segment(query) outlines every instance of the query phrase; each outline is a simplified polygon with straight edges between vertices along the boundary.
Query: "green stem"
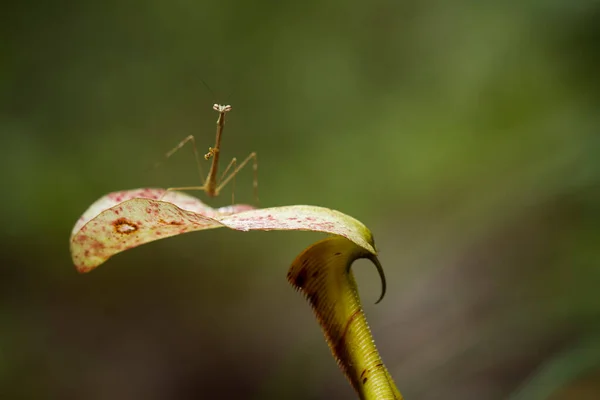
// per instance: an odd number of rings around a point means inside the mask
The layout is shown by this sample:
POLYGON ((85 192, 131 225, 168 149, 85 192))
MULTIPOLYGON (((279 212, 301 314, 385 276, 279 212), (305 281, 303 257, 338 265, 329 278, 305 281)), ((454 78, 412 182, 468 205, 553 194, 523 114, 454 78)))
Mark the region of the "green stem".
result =
POLYGON ((327 342, 337 363, 361 399, 369 400, 402 399, 401 395, 385 366, 378 352, 361 305, 355 280, 349 266, 358 258, 369 258, 378 264, 376 257, 352 242, 340 236, 333 236, 316 243, 307 249, 296 258, 288 273, 289 282, 304 294, 311 305, 322 328, 327 342))

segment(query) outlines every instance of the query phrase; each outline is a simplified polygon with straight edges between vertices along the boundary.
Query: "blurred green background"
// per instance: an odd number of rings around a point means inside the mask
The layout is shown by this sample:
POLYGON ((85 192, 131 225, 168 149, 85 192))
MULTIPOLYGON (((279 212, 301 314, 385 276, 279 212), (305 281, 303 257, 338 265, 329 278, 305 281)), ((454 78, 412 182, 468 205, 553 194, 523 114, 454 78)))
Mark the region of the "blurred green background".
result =
MULTIPOLYGON (((363 221, 374 233, 388 279, 388 293, 381 305, 373 305, 379 294, 379 279, 367 260, 353 265, 374 336, 387 366, 407 399, 600 399, 600 186, 600 1, 332 1, 282 2, 203 1, 85 2, 15 2, 4 4, 0 13, 0 170, 2 174, 0 268, 0 397, 4 399, 194 399, 198 398, 317 399, 355 398, 333 359, 307 303, 284 279, 294 256, 322 235, 308 233, 211 231, 193 233, 146 245, 117 256, 90 274, 77 275, 70 259, 67 242, 74 222, 93 201, 109 192, 123 189, 193 185, 199 183, 191 148, 185 148, 159 168, 152 168, 182 138, 195 133, 201 152, 214 144, 215 102, 232 104, 221 148, 224 161, 258 151, 260 205, 313 204, 338 209, 363 221)), ((253 202, 250 168, 236 177, 236 201, 253 202)), ((229 205, 228 190, 210 205, 229 205)))

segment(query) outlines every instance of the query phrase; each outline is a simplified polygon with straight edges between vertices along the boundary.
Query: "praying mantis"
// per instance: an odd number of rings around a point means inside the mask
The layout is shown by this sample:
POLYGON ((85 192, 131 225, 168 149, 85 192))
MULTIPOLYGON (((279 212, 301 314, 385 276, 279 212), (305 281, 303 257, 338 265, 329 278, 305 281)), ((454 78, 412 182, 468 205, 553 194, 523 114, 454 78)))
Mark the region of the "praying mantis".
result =
MULTIPOLYGON (((256 152, 251 153, 238 165, 235 156, 230 162, 221 176, 217 179, 218 173, 222 134, 225 122, 225 115, 233 109, 230 105, 226 105, 214 104, 212 108, 220 114, 216 122, 216 135, 214 147, 209 147, 208 153, 204 155, 204 160, 212 160, 208 174, 205 179, 195 141, 194 135, 189 135, 165 155, 166 159, 170 157, 187 143, 192 142, 194 154, 196 161, 199 174, 202 180, 202 186, 174 187, 168 189, 169 191, 182 190, 199 190, 203 191, 210 197, 215 197, 219 195, 222 190, 230 181, 234 180, 236 174, 252 159, 254 175, 253 185, 255 200, 258 201, 257 191, 258 187, 257 176, 258 165, 256 152), (227 177, 227 173, 233 168, 231 172, 227 177)), ((234 191, 232 191, 232 204, 234 201, 234 191)))

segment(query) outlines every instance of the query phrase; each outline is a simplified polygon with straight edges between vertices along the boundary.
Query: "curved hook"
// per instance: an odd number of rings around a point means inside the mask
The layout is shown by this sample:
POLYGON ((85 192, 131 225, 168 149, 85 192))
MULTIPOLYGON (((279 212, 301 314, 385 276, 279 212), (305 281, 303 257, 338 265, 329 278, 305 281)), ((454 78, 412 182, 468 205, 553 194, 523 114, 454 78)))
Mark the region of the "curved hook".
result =
POLYGON ((372 254, 370 254, 368 258, 370 260, 374 263, 381 280, 381 294, 379 298, 375 303, 376 304, 377 304, 382 301, 385 295, 387 286, 386 283, 386 279, 385 274, 383 268, 378 259, 376 255, 372 254))
MULTIPOLYGON (((383 268, 375 254, 370 253, 360 258, 366 258, 373 262, 379 275, 381 282, 381 294, 379 298, 375 303, 376 304, 380 303, 383 299, 385 295, 387 287, 385 274, 383 268)), ((348 273, 350 270, 352 262, 351 261, 348 265, 346 272, 348 273)))

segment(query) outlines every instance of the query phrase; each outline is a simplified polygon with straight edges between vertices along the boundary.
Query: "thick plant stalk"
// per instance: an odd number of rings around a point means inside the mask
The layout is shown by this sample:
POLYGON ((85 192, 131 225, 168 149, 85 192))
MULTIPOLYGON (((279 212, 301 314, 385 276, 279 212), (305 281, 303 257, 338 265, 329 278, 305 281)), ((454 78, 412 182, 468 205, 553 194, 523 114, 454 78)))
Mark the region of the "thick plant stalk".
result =
MULTIPOLYGON (((375 345, 364 313, 362 309, 356 284, 350 266, 358 258, 368 258, 374 262, 381 275, 383 272, 376 256, 343 237, 332 236, 314 244, 296 258, 288 273, 288 279, 292 285, 303 293, 309 301, 324 332, 326 340, 339 366, 361 399, 370 400, 403 399, 392 378, 384 365, 375 345)), ((382 283, 386 281, 382 274, 382 283)))

